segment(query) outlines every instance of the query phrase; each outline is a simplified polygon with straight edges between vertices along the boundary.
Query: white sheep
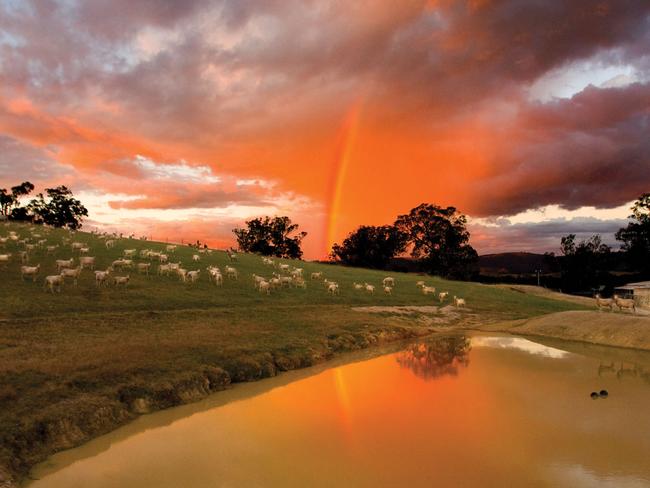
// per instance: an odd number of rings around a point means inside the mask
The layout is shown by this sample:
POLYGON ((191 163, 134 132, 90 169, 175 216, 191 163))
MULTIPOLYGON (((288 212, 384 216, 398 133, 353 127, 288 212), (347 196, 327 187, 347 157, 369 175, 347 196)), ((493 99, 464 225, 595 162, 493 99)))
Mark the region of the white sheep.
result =
POLYGON ((312 272, 310 276, 310 279, 313 280, 319 280, 323 278, 323 273, 321 272, 312 272))
POLYGON ((457 308, 460 307, 464 307, 466 306, 466 302, 465 299, 454 296, 453 299, 454 299, 454 303, 457 308))
POLYGON ((395 281, 393 277, 385 277, 382 281, 383 286, 386 287, 388 286, 393 287, 395 286, 395 281))
POLYGON ((40 270, 40 264, 39 264, 35 266, 21 266, 21 277, 24 281, 25 277, 32 277, 32 281, 34 282, 36 281, 36 277, 40 270))
POLYGON ((188 270, 183 268, 178 268, 176 271, 176 272, 178 276, 181 281, 186 282, 187 280, 187 276, 188 270))
POLYGON ((199 262, 201 259, 200 255, 196 254, 193 254, 192 256, 192 260, 195 262, 199 262))
POLYGON ((176 251, 177 247, 176 245, 167 245, 166 247, 166 251, 172 253, 176 251))
POLYGON ((126 276, 116 276, 113 278, 113 282, 116 287, 118 286, 122 286, 125 288, 127 287, 130 280, 130 276, 128 275, 126 276))
POLYGON ((95 282, 97 286, 101 286, 102 284, 107 283, 110 273, 110 269, 108 269, 104 271, 98 270, 95 271, 95 282))
POLYGON ((293 279, 293 283, 294 287, 299 288, 306 289, 307 287, 305 280, 301 277, 294 277, 293 279))
POLYGON ((61 293, 61 288, 63 284, 63 277, 60 275, 50 275, 45 277, 44 284, 44 288, 54 293, 55 287, 57 292, 61 293))
POLYGON ((260 293, 265 293, 268 295, 272 294, 271 293, 271 287, 269 282, 265 280, 263 280, 259 282, 258 287, 260 293))
POLYGON ((339 293, 339 285, 336 283, 332 282, 328 285, 327 289, 328 293, 333 295, 336 294, 338 295, 339 293))
POLYGON ((441 304, 447 297, 449 293, 447 292, 440 292, 438 296, 439 296, 439 300, 441 304))
POLYGON ((188 271, 186 277, 186 281, 189 281, 190 283, 194 283, 199 280, 200 274, 200 270, 195 270, 191 271, 188 271))
POLYGON ((421 290, 424 295, 435 294, 437 288, 428 286, 424 285, 426 286, 422 286, 421 290))
POLYGON ((87 267, 91 269, 92 270, 94 270, 95 264, 95 257, 85 256, 84 257, 80 257, 80 266, 85 269, 87 267))
POLYGON ((8 254, 0 254, 0 265, 5 266, 8 264, 12 255, 11 253, 6 253, 8 254))
POLYGON ((137 269, 138 273, 143 274, 149 275, 150 270, 151 266, 151 263, 137 263, 137 269))
POLYGON ((374 294, 375 290, 375 286, 373 285, 367 284, 369 283, 364 283, 365 290, 370 294, 374 294))
POLYGON ((106 248, 108 249, 112 249, 115 245, 115 241, 113 240, 107 240, 105 243, 106 248))
POLYGON ((238 274, 237 270, 233 267, 229 266, 227 266, 223 269, 225 269, 225 275, 229 278, 237 280, 238 278, 238 274))
POLYGON ((362 284, 354 282, 353 285, 355 290, 361 291, 362 290, 366 287, 362 284))
POLYGON ((80 265, 76 268, 63 268, 60 273, 63 278, 72 278, 73 280, 74 286, 77 286, 78 280, 79 277, 82 269, 80 265))
POLYGON ((57 267, 57 271, 60 275, 62 269, 69 268, 73 266, 74 262, 74 258, 70 258, 72 259, 64 260, 56 260, 55 262, 57 267))
POLYGON ((423 281, 417 281, 416 284, 417 287, 420 288, 424 287, 425 286, 425 282, 423 281))
POLYGON ((392 294, 392 289, 394 289, 390 286, 384 286, 383 289, 385 294, 390 295, 392 294))

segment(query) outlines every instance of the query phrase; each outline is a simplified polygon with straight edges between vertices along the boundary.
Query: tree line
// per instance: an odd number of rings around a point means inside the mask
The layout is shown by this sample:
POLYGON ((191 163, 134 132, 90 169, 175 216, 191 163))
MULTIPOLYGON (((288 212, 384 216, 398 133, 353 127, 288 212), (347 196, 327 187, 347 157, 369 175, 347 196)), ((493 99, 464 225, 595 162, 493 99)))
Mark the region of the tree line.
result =
MULTIPOLYGON (((352 232, 340 243, 334 244, 329 257, 333 261, 344 265, 380 269, 386 269, 395 257, 408 254, 420 270, 449 278, 468 279, 478 273, 478 254, 469 243, 470 235, 466 227, 467 218, 454 207, 444 207, 423 203, 406 214, 398 216, 392 225, 374 226, 363 225, 352 232)), ((240 250, 270 256, 300 259, 302 255, 301 242, 308 233, 298 230, 299 226, 286 217, 258 218, 246 222, 244 228, 233 229, 240 250)))
POLYGON ((20 221, 27 221, 76 230, 82 226, 83 218, 88 216, 88 210, 78 199, 74 198, 72 191, 64 185, 45 189, 45 194, 39 193, 25 205, 22 204, 24 198, 31 194, 35 187, 31 182, 27 181, 10 188, 0 188, 0 215, 4 219, 20 221))
POLYGON ((615 237, 621 244, 619 252, 613 251, 611 247, 603 243, 601 235, 594 235, 585 240, 577 241, 575 233, 561 237, 559 257, 549 252, 545 257, 548 264, 558 266, 560 273, 559 288, 568 291, 586 291, 615 286, 620 281, 628 281, 632 279, 650 279, 650 192, 640 196, 634 203, 628 224, 617 231, 615 237), (616 272, 623 275, 621 279, 616 277, 616 272))

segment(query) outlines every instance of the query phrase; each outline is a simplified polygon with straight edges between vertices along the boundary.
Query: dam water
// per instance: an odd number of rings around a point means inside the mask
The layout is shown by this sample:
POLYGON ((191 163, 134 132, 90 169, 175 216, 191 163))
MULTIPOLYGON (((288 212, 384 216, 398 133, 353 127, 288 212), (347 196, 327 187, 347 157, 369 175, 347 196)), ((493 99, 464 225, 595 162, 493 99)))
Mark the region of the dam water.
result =
POLYGON ((429 338, 382 356, 284 374, 261 382, 240 385, 195 404, 147 415, 126 426, 81 447, 58 454, 35 468, 26 484, 29 488, 118 487, 124 488, 231 487, 416 487, 447 486, 650 487, 650 353, 497 335, 450 335, 429 338), (607 397, 589 395, 606 389, 607 397))

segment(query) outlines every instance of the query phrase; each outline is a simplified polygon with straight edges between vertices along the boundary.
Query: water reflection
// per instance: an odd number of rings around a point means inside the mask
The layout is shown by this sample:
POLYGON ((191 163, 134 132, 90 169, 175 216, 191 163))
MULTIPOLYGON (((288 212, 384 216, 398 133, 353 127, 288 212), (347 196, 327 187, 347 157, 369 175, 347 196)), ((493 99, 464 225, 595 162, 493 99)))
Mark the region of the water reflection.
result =
POLYGON ((477 336, 472 338, 472 345, 478 347, 485 347, 507 349, 514 349, 526 352, 530 354, 539 355, 546 357, 558 359, 567 357, 570 353, 566 351, 554 348, 525 339, 517 337, 483 336, 477 336))
POLYGON ((439 337, 416 343, 411 345, 396 355, 396 361, 401 367, 410 369, 416 376, 425 380, 430 380, 447 375, 457 376, 459 368, 469 366, 469 353, 471 349, 471 340, 462 334, 458 336, 439 337))

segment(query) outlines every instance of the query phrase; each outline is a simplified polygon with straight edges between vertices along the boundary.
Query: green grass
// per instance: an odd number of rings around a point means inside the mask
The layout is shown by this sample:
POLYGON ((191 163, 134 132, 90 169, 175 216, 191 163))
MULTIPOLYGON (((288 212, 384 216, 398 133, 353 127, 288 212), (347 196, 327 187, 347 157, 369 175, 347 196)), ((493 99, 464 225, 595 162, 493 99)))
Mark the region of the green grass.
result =
MULTIPOLYGON (((205 267, 212 264, 222 268, 230 263, 225 252, 216 251, 194 264, 191 259, 196 250, 180 245, 171 260, 181 261, 186 269, 203 269, 200 281, 194 284, 181 283, 177 278, 156 276, 154 264, 150 277, 130 271, 131 281, 127 289, 95 286, 93 272, 84 271, 77 287, 68 282, 60 294, 43 291, 43 276, 56 273, 54 260, 77 256, 60 242, 69 232, 36 228, 51 245, 61 245, 53 257, 40 250, 30 255, 30 265, 41 264, 41 273, 36 283, 21 280, 17 251, 22 248, 11 241, 0 253, 11 252, 15 256, 7 266, 0 268, 0 363, 0 468, 22 475, 33 464, 56 450, 72 446, 125 422, 137 414, 132 401, 144 397, 152 410, 178 404, 223 387, 222 378, 240 381, 274 375, 279 370, 311 365, 341 351, 363 347, 380 341, 421 334, 423 327, 418 322, 385 314, 368 314, 351 311, 352 306, 432 305, 438 301, 420 293, 415 283, 420 279, 442 291, 465 298, 471 314, 487 321, 515 319, 581 307, 573 304, 477 284, 402 273, 389 273, 397 281, 392 295, 382 294, 380 284, 385 272, 305 262, 284 262, 304 268, 308 289, 279 289, 267 297, 253 289, 252 273, 270 277, 272 270, 257 255, 238 255, 239 281, 226 279, 222 288, 209 283, 205 267), (309 280, 309 274, 316 270, 340 284, 340 295, 329 295, 321 283, 309 280), (375 296, 354 290, 352 282, 366 282, 378 285, 375 296)), ((97 260, 97 269, 104 269, 127 249, 164 250, 165 244, 123 238, 109 251, 97 236, 79 232, 72 239, 86 243, 97 260)), ((23 237, 30 237, 32 226, 0 223, 0 238, 13 230, 23 237)))

